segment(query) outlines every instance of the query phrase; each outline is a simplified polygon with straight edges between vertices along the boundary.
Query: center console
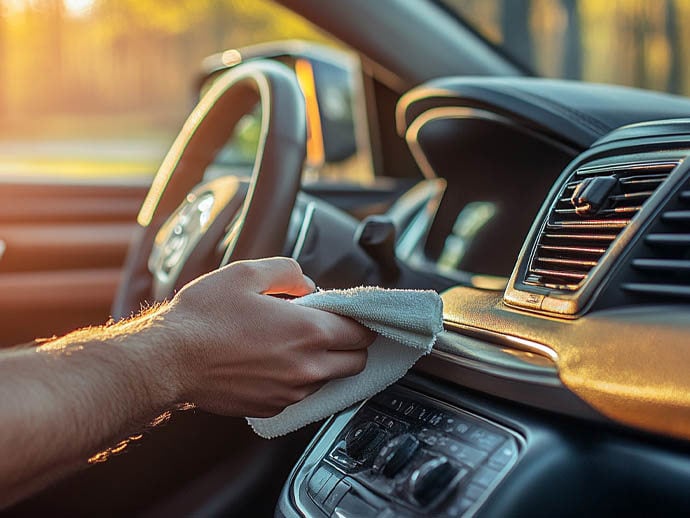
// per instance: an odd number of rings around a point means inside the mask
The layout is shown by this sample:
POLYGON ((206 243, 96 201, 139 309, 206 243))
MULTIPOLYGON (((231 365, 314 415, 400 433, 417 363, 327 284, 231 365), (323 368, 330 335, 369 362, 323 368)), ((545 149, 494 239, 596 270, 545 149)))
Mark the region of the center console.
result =
MULTIPOLYGON (((313 443, 296 469, 287 488, 292 505, 300 514, 308 516, 454 516, 471 515, 484 501, 517 461, 523 442, 518 434, 498 424, 396 384, 359 407, 337 416, 313 443)), ((280 513, 288 515, 290 510, 281 508, 280 513)))

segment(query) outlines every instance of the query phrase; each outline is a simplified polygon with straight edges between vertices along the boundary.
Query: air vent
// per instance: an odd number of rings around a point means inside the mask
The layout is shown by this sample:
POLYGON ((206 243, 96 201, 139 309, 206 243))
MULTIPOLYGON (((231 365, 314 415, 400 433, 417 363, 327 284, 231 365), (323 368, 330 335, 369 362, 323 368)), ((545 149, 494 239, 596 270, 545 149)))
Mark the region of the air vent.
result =
POLYGON ((690 299, 690 182, 686 182, 678 193, 666 206, 652 226, 632 259, 630 264, 633 270, 631 278, 620 286, 624 291, 636 297, 641 302, 659 302, 690 299))
POLYGON ((576 291, 609 248, 612 243, 678 163, 674 160, 579 168, 571 177, 561 191, 540 234, 525 279, 526 284, 568 291, 576 291))

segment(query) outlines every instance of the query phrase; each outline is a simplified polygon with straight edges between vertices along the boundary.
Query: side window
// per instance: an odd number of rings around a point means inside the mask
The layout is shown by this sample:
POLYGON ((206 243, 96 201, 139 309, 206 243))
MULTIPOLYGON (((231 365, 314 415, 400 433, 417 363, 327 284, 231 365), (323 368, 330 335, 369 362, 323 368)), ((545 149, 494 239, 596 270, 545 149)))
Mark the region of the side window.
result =
POLYGON ((439 0, 511 56, 543 76, 620 84, 681 94, 690 95, 690 69, 686 65, 690 56, 690 48, 683 30, 690 14, 690 3, 685 0, 665 0, 645 1, 627 0, 613 1, 591 0, 439 0))
MULTIPOLYGON (((198 77, 207 58, 224 50, 289 39, 301 39, 330 48, 339 46, 330 37, 290 11, 268 0, 202 0, 171 2, 164 0, 0 0, 0 179, 68 181, 146 182, 150 180, 199 93, 198 77)), ((221 174, 224 167, 246 165, 253 157, 257 135, 256 115, 249 114, 217 161, 217 168, 207 174, 221 174)), ((323 95, 322 104, 336 114, 342 108, 336 95, 323 95)), ((339 156, 335 164, 319 164, 318 175, 344 160, 350 156, 339 156)), ((335 167, 335 176, 347 174, 345 166, 335 167)))

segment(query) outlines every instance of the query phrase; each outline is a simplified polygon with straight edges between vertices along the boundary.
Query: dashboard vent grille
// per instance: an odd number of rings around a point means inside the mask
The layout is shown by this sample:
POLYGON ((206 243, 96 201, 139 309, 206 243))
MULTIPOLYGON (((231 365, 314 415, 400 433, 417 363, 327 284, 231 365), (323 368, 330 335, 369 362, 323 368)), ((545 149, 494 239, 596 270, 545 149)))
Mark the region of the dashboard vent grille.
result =
POLYGON ((561 190, 550 212, 536 244, 525 280, 526 284, 568 291, 577 290, 600 260, 615 239, 638 212, 646 201, 677 165, 679 161, 664 161, 581 168, 576 170, 561 190))
POLYGON ((637 252, 630 263, 634 271, 634 275, 631 281, 621 284, 624 291, 642 297, 646 300, 652 299, 657 301, 690 299, 690 182, 686 182, 678 193, 664 209, 645 237, 639 252, 637 252))

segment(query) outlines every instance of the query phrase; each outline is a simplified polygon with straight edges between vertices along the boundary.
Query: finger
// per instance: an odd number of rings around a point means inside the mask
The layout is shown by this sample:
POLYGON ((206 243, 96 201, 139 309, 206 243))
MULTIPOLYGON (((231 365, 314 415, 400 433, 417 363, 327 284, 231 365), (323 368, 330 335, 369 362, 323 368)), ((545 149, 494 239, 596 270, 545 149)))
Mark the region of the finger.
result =
POLYGON ((376 333, 353 320, 349 318, 328 314, 327 321, 329 339, 327 345, 327 350, 340 351, 349 351, 366 349, 373 342, 377 335, 376 333))
POLYGON ((343 378, 355 375, 361 372, 366 365, 367 357, 367 349, 353 351, 330 351, 324 361, 327 363, 325 367, 328 373, 328 379, 343 378))
POLYGON ((315 289, 315 284, 311 279, 303 274, 300 265, 296 260, 285 257, 276 257, 251 261, 240 261, 230 265, 237 272, 241 282, 248 288, 257 293, 266 294, 284 294, 298 297, 312 293, 315 289))
POLYGON ((303 385, 297 389, 299 393, 297 399, 301 400, 312 394, 318 390, 325 385, 328 381, 322 381, 303 385))

